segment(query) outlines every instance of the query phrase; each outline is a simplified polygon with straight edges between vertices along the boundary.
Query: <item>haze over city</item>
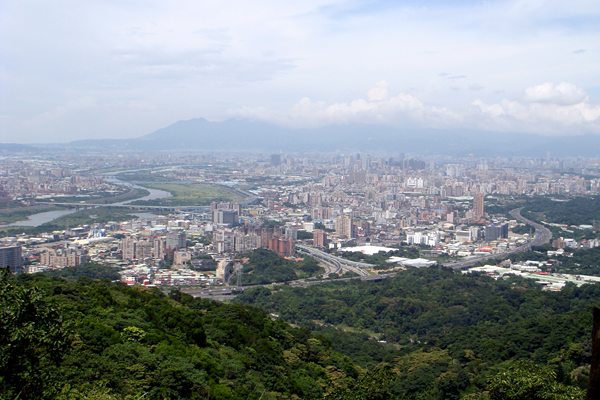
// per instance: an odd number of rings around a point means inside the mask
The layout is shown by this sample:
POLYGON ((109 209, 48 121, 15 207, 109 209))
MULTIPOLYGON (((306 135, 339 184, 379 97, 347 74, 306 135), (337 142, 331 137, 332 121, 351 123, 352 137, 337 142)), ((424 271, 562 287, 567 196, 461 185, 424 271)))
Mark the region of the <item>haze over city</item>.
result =
POLYGON ((207 3, 190 1, 127 3, 117 2, 65 1, 48 3, 6 2, 0 3, 0 143, 62 143, 80 139, 136 138, 185 119, 203 118, 214 122, 234 118, 268 122, 291 129, 366 124, 377 130, 380 125, 410 132, 424 129, 477 131, 494 135, 505 132, 560 136, 600 133, 599 26, 600 3, 593 1, 561 2, 549 1, 446 2, 442 1, 400 2, 372 1, 234 2, 207 3))

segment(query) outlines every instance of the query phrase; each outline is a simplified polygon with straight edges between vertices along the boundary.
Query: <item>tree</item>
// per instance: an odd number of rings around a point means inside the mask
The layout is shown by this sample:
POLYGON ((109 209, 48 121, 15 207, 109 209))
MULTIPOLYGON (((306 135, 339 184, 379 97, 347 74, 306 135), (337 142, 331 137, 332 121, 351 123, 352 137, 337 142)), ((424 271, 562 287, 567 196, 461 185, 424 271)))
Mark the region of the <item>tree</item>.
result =
POLYGON ((331 383, 334 387, 329 393, 325 395, 325 399, 339 400, 389 400, 399 398, 391 391, 390 386, 397 377, 388 365, 383 364, 374 370, 368 371, 356 380, 350 381, 347 385, 341 384, 335 381, 331 383))
POLYGON ((507 370, 494 375, 491 379, 488 386, 489 396, 490 400, 563 400, 584 399, 586 394, 580 389, 573 386, 569 386, 556 382, 556 374, 551 368, 536 365, 529 361, 523 361, 512 364, 507 370))
POLYGON ((0 397, 25 399, 39 397, 44 393, 52 392, 52 377, 50 373, 50 367, 58 365, 64 353, 69 348, 72 332, 64 321, 59 308, 52 303, 44 300, 42 291, 36 287, 28 288, 16 284, 8 269, 0 270, 0 397))

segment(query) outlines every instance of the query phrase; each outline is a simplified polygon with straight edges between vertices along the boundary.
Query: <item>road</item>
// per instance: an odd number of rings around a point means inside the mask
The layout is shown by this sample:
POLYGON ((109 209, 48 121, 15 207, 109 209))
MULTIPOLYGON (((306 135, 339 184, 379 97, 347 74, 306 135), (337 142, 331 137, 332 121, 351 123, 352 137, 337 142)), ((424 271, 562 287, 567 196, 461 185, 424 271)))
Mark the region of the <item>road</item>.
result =
POLYGON ((362 276, 367 276, 370 274, 360 268, 371 268, 375 265, 355 262, 341 258, 311 247, 299 244, 295 246, 300 250, 307 253, 321 261, 325 261, 334 266, 337 271, 333 271, 337 273, 344 271, 350 271, 362 276))
MULTIPOLYGON (((286 283, 270 283, 272 284, 252 285, 240 287, 219 287, 196 289, 188 289, 182 288, 181 291, 196 297, 207 298, 220 301, 225 300, 230 300, 234 298, 239 294, 247 289, 259 287, 276 286, 284 285, 286 283)), ((389 273, 387 274, 373 275, 350 277, 352 278, 324 279, 304 279, 287 282, 287 285, 294 287, 305 287, 317 285, 328 282, 347 281, 359 279, 363 281, 379 281, 396 276, 397 273, 389 273)))
POLYGON ((552 238, 552 233, 545 227, 526 218, 521 215, 521 211, 523 207, 510 210, 509 214, 516 219, 535 228, 535 235, 533 240, 526 244, 510 251, 491 255, 474 258, 468 260, 456 262, 451 262, 443 264, 445 266, 454 269, 462 269, 470 267, 479 262, 500 258, 505 258, 513 254, 529 250, 533 246, 541 245, 549 242, 552 238))
MULTIPOLYGON (((371 275, 359 268, 373 265, 362 263, 358 263, 343 259, 310 247, 297 244, 297 248, 310 254, 326 264, 326 275, 333 273, 339 273, 343 271, 352 271, 360 276, 349 278, 329 279, 325 280, 321 279, 306 279, 287 282, 288 286, 297 287, 306 287, 334 281, 348 281, 354 279, 360 279, 364 281, 379 281, 396 275, 396 273, 383 274, 377 275, 371 275)), ((510 211, 509 214, 519 221, 530 225, 535 228, 535 235, 532 241, 511 251, 487 256, 480 257, 460 262, 447 263, 443 265, 455 269, 463 269, 471 266, 481 261, 485 261, 498 258, 503 258, 516 253, 529 250, 533 246, 541 245, 549 242, 552 238, 551 232, 545 227, 526 218, 521 215, 522 207, 510 211)), ((285 283, 275 283, 271 284, 247 286, 239 288, 227 287, 223 287, 181 290, 196 297, 209 298, 216 300, 231 300, 246 289, 255 287, 264 286, 282 285, 285 283)))

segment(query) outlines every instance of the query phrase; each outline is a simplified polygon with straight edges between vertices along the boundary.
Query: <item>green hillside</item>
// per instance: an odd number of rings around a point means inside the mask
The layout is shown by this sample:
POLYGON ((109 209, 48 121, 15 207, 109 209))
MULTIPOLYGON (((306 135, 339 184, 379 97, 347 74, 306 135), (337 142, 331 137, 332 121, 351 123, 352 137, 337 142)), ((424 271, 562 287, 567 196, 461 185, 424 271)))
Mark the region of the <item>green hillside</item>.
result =
POLYGON ((437 270, 406 271, 395 279, 381 282, 332 283, 306 289, 252 289, 237 299, 241 304, 227 304, 193 298, 176 290, 167 295, 155 289, 126 286, 84 276, 73 282, 40 274, 12 276, 4 269, 0 277, 0 399, 341 399, 347 400, 422 399, 582 399, 589 369, 591 316, 588 309, 600 298, 599 286, 570 287, 560 293, 541 292, 524 281, 496 282, 486 277, 467 277, 437 270), (282 319, 302 326, 295 328, 282 319))
POLYGON ((404 271, 392 279, 376 282, 331 283, 305 288, 284 287, 274 291, 259 288, 247 291, 235 300, 239 304, 255 305, 278 314, 285 320, 332 339, 333 349, 347 355, 362 365, 371 362, 388 361, 399 374, 393 385, 396 393, 419 396, 424 399, 454 398, 485 390, 491 376, 517 361, 526 361, 549 367, 562 383, 584 389, 587 385, 591 348, 592 306, 600 301, 600 285, 569 286, 560 292, 545 292, 533 281, 518 278, 496 281, 486 276, 468 276, 434 268, 404 271))
POLYGON ((101 398, 204 399, 282 399, 321 398, 331 383, 359 377, 360 370, 350 359, 331 350, 329 342, 303 329, 294 328, 279 320, 273 320, 261 309, 197 299, 179 292, 167 296, 158 291, 83 278, 76 283, 40 275, 4 278, 0 289, 2 302, 0 334, 0 399, 77 398, 76 394, 101 398))

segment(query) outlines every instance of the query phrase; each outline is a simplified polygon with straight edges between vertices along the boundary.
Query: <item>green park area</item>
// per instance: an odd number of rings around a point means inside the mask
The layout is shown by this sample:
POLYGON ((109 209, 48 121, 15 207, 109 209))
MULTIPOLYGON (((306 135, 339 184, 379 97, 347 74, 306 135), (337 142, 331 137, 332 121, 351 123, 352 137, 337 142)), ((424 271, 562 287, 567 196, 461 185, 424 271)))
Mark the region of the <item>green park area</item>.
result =
POLYGON ((167 191, 171 193, 173 197, 143 201, 141 200, 130 203, 133 205, 165 206, 203 206, 208 205, 213 201, 222 201, 237 202, 244 198, 233 190, 223 186, 208 184, 151 184, 145 186, 151 188, 167 191))

